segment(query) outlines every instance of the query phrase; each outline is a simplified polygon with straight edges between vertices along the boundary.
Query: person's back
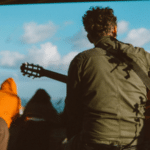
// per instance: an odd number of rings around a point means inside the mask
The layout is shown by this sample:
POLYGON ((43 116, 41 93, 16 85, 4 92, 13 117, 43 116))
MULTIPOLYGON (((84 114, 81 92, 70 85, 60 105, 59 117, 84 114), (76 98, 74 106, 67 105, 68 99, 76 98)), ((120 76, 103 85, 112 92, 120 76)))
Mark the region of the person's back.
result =
POLYGON ((23 114, 20 119, 21 122, 18 122, 17 127, 17 132, 16 139, 14 142, 13 147, 10 147, 9 150, 47 150, 51 149, 55 150, 59 148, 60 145, 62 140, 67 136, 63 135, 64 132, 65 134, 65 130, 64 128, 62 123, 61 125, 61 118, 54 107, 53 106, 51 102, 51 98, 49 94, 43 89, 38 89, 33 96, 29 101, 25 107, 23 114))
POLYGON ((23 113, 22 118, 23 121, 21 126, 18 125, 18 128, 21 128, 18 134, 14 148, 16 150, 39 150, 43 149, 47 150, 50 149, 50 143, 49 145, 50 139, 51 124, 54 124, 57 117, 57 113, 55 109, 53 107, 51 103, 51 98, 49 94, 43 89, 38 89, 32 97, 27 104, 23 113), (53 119, 54 117, 55 119, 55 120, 53 119))
POLYGON ((146 87, 136 73, 125 62, 121 61, 119 57, 114 56, 107 50, 111 45, 111 50, 115 49, 120 56, 124 53, 130 58, 137 62, 146 74, 148 73, 150 66, 150 54, 141 48, 134 48, 131 44, 126 44, 116 40, 117 29, 116 24, 116 18, 113 14, 113 10, 108 8, 94 8, 88 11, 83 17, 83 22, 85 29, 88 33, 89 41, 95 44, 95 48, 83 52, 77 55, 71 62, 68 73, 67 93, 65 109, 67 116, 68 126, 67 132, 69 140, 78 133, 82 133, 82 141, 84 144, 91 145, 96 144, 110 146, 129 146, 140 145, 144 140, 144 109, 147 98, 146 95, 146 87))
MULTIPOLYGON (((86 51, 79 55, 86 57, 86 61, 84 58, 82 69, 81 86, 82 91, 81 95, 84 109, 83 114, 84 121, 83 122, 84 135, 87 140, 92 143, 107 143, 111 144, 114 143, 126 145, 133 141, 132 145, 135 145, 140 142, 143 142, 138 140, 144 140, 142 130, 144 125, 143 122, 144 118, 145 118, 143 113, 146 100, 146 90, 145 86, 142 81, 132 69, 130 70, 126 64, 127 63, 120 63, 118 59, 114 57, 108 52, 102 48, 96 47, 96 48, 86 51)), ((118 49, 126 53, 138 63, 145 72, 148 72, 148 68, 144 65, 148 62, 146 62, 143 49, 134 49, 133 47, 129 48, 129 45, 124 44, 108 36, 102 38, 102 43, 111 45, 115 48, 117 46, 121 47, 123 46, 126 50, 118 49)), ((80 56, 76 56, 79 58, 80 56)))

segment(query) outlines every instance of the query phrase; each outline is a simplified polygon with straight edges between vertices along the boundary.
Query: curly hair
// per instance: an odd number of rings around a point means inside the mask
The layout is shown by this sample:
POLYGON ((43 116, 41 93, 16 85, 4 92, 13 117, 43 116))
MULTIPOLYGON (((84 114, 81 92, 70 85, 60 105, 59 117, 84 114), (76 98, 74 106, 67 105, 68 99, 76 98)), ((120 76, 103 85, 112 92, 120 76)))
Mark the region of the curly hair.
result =
POLYGON ((104 8, 100 7, 91 7, 90 10, 87 11, 82 18, 83 20, 83 24, 85 29, 91 37, 98 37, 107 35, 111 31, 112 27, 117 26, 117 17, 112 13, 114 13, 113 9, 112 9, 108 7, 104 8))

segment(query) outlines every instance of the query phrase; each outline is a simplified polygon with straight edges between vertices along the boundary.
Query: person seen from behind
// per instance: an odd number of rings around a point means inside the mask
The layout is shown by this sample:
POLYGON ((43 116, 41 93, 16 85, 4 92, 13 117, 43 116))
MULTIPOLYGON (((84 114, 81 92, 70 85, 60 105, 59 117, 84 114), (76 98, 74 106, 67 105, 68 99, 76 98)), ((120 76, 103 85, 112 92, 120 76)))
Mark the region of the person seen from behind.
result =
POLYGON ((65 117, 66 121, 68 142, 64 148, 68 150, 80 150, 78 149, 87 150, 119 150, 124 149, 128 150, 133 149, 144 149, 145 136, 144 125, 145 116, 144 115, 147 98, 147 94, 146 87, 139 77, 120 57, 123 54, 135 61, 147 75, 150 67, 150 54, 140 47, 134 47, 130 44, 122 42, 116 39, 117 35, 117 19, 112 8, 106 7, 107 8, 99 7, 92 7, 83 15, 83 24, 90 42, 94 44, 94 48, 81 52, 74 58, 70 64, 68 72, 67 90, 67 94, 65 102, 65 117), (110 51, 116 51, 119 57, 112 55, 110 51))
POLYGON ((18 135, 12 149, 10 147, 10 150, 46 150, 53 149, 51 150, 57 149, 58 144, 57 143, 57 138, 53 138, 53 130, 57 128, 59 128, 60 120, 60 118, 52 104, 51 100, 51 96, 43 89, 38 89, 28 102, 25 107, 22 117, 23 123, 21 127, 21 129, 18 133, 18 135))
POLYGON ((8 78, 1 84, 0 95, 0 150, 7 150, 7 148, 9 137, 9 129, 10 127, 12 122, 16 120, 19 116, 19 110, 21 107, 21 101, 19 97, 17 95, 17 87, 15 82, 13 78, 8 78))

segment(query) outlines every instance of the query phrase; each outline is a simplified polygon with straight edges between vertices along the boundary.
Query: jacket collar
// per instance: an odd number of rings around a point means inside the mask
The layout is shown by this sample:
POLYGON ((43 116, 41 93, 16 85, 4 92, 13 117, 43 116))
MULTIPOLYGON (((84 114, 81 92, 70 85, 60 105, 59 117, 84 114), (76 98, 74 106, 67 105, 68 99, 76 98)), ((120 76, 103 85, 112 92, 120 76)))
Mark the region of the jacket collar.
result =
POLYGON ((118 39, 116 39, 111 36, 103 36, 102 38, 101 36, 95 45, 95 47, 101 47, 101 45, 106 45, 104 46, 110 45, 114 47, 112 48, 115 48, 117 40, 118 39))

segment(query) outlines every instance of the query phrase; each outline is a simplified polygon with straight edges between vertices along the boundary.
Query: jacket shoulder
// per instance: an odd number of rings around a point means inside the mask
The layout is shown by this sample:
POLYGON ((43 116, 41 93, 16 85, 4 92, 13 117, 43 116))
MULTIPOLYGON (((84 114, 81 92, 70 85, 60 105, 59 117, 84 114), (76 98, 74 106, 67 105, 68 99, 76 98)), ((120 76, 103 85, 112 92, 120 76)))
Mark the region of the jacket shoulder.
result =
POLYGON ((79 53, 74 57, 72 61, 79 61, 80 59, 80 61, 84 59, 85 59, 91 55, 92 55, 93 51, 95 48, 90 48, 92 49, 88 49, 83 51, 79 53))
POLYGON ((118 42, 119 46, 121 50, 123 50, 128 53, 131 53, 140 55, 144 55, 145 53, 145 52, 144 48, 140 47, 135 47, 131 44, 130 43, 126 43, 119 41, 118 42))
POLYGON ((149 71, 150 61, 150 53, 147 52, 144 48, 140 47, 135 47, 131 44, 127 43, 124 43, 119 41, 120 47, 121 49, 136 61, 137 58, 141 63, 139 64, 143 64, 149 71))

